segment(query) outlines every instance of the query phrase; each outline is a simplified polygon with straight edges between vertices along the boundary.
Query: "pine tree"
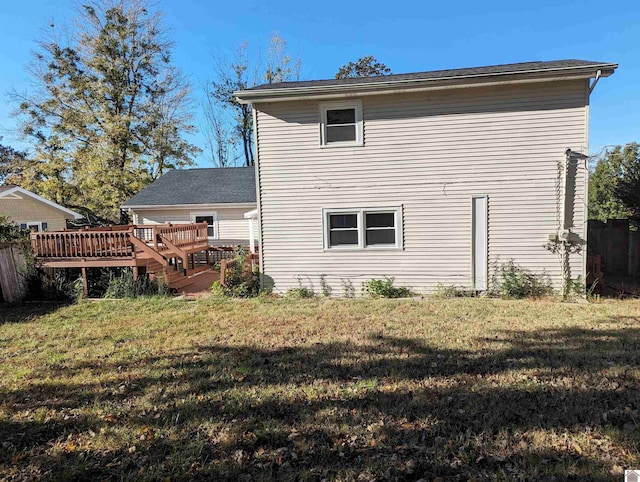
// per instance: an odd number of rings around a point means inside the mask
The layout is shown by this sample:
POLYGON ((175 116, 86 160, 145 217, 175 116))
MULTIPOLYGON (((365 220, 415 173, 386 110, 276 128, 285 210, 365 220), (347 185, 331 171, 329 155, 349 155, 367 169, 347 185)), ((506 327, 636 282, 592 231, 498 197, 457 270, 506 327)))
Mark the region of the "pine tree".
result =
POLYGON ((66 41, 52 25, 51 37, 40 42, 31 73, 38 86, 36 91, 23 96, 15 96, 20 100, 18 114, 21 118, 24 135, 35 142, 33 160, 27 164, 20 175, 22 185, 66 205, 84 207, 104 217, 118 219, 119 205, 168 169, 191 165, 191 156, 199 150, 183 138, 184 133, 193 130, 189 108, 189 87, 171 63, 172 44, 163 32, 160 12, 151 12, 143 0, 96 1, 82 5, 74 31, 66 41))

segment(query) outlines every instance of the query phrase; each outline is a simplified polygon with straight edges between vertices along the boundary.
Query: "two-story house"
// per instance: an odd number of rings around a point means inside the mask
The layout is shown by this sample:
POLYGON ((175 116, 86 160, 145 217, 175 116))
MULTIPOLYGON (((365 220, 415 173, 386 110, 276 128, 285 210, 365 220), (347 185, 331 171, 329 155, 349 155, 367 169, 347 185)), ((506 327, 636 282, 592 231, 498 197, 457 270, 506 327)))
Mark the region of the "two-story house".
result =
POLYGON ((363 281, 384 276, 395 277, 396 283, 426 294, 441 283, 484 291, 493 265, 510 260, 534 272, 547 272, 558 287, 565 276, 584 278, 586 250, 574 249, 586 241, 586 208, 589 96, 598 79, 611 75, 617 67, 615 63, 568 60, 546 62, 536 62, 364 78, 293 82, 263 85, 235 93, 239 101, 253 105, 257 159, 257 200, 260 219, 260 253, 264 284, 281 293, 301 283, 319 290, 321 278, 338 294, 349 284, 358 289, 363 281), (570 240, 573 248, 554 252, 547 246, 551 240, 570 240))

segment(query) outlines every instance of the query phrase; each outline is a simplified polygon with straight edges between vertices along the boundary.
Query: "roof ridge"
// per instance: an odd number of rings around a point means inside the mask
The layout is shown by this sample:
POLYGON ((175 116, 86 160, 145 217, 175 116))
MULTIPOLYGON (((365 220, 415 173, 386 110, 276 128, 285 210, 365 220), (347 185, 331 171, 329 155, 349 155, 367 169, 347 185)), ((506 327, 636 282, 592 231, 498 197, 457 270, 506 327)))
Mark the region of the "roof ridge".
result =
POLYGON ((241 102, 248 102, 272 96, 269 92, 283 93, 293 95, 294 91, 307 91, 317 95, 319 89, 348 89, 352 91, 359 89, 378 89, 391 88, 395 85, 417 85, 417 83, 460 83, 471 80, 488 79, 495 77, 531 75, 549 76, 554 74, 559 75, 563 73, 579 75, 589 74, 596 75, 596 69, 603 70, 602 76, 610 76, 617 67, 615 63, 573 59, 545 61, 539 60, 532 61, 484 66, 434 70, 418 72, 399 73, 387 75, 353 78, 308 80, 293 81, 270 84, 262 84, 234 93, 241 102))

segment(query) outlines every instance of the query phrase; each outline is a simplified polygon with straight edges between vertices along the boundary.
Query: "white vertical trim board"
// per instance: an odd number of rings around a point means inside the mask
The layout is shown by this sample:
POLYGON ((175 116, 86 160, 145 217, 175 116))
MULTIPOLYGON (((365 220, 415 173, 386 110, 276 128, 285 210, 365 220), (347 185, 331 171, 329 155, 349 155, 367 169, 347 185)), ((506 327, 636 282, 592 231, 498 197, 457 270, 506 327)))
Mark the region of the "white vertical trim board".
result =
POLYGON ((488 197, 484 195, 482 196, 472 196, 472 276, 474 289, 478 291, 483 291, 487 290, 488 265, 488 197))

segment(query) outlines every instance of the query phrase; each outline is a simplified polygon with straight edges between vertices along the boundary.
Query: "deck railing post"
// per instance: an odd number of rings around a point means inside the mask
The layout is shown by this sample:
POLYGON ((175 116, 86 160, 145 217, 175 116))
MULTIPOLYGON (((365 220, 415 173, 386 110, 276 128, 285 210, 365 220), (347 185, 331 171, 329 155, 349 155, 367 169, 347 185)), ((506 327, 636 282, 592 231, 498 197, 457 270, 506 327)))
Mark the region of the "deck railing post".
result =
POLYGON ((226 259, 222 259, 220 262, 220 284, 224 286, 225 285, 225 281, 226 267, 227 263, 226 259))

